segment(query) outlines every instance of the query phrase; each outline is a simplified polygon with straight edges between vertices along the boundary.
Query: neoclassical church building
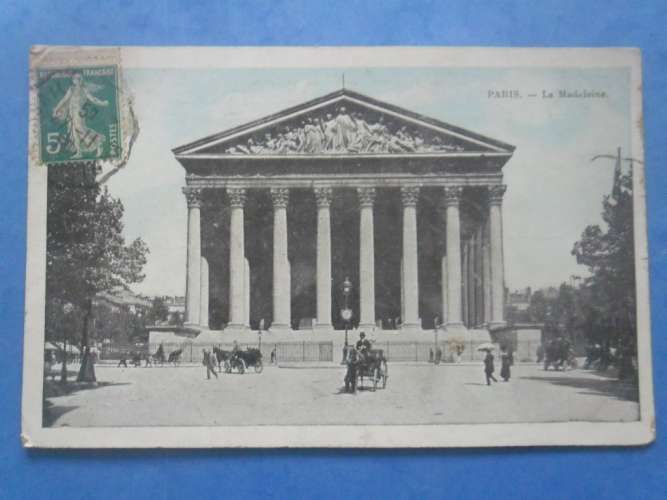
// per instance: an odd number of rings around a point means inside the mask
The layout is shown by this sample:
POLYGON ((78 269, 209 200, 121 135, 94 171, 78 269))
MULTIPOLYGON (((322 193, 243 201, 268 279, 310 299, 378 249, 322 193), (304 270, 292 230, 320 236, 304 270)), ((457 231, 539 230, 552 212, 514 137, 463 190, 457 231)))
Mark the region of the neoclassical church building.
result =
POLYGON ((502 202, 505 189, 502 170, 516 149, 509 144, 343 89, 302 104, 173 149, 174 156, 186 171, 184 192, 188 210, 186 303, 185 322, 191 329, 228 335, 257 329, 294 334, 328 334, 346 327, 340 310, 351 309, 351 324, 377 333, 408 334, 438 328, 446 333, 504 327, 504 280, 502 202))

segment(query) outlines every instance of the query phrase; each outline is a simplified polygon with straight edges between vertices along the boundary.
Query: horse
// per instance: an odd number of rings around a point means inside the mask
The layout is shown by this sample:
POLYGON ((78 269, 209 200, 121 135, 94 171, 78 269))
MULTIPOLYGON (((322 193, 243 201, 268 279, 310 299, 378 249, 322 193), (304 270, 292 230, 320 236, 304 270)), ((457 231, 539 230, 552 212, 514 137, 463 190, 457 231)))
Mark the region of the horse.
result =
POLYGON ((232 351, 226 351, 221 349, 217 347, 213 347, 213 353, 215 354, 218 365, 218 371, 221 372, 222 368, 223 364, 225 368, 225 372, 229 373, 231 370, 230 361, 232 357, 232 351))
POLYGON ((140 367, 142 358, 142 354, 138 352, 133 351, 131 355, 131 362, 134 367, 140 367))
POLYGON ((158 362, 161 366, 164 365, 165 359, 164 351, 162 345, 160 345, 156 351, 151 357, 154 364, 158 364, 158 362))
POLYGON ((177 366, 180 362, 180 358, 183 350, 181 349, 177 349, 169 354, 168 358, 168 362, 174 364, 172 365, 177 366))

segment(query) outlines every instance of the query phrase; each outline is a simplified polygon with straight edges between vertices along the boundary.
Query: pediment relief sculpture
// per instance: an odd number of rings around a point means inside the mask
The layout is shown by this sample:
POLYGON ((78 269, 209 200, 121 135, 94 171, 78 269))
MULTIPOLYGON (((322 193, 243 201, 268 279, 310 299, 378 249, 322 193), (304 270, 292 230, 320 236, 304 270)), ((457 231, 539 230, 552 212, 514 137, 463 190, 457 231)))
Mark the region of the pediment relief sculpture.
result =
POLYGON ((432 133, 426 134, 415 126, 402 125, 387 121, 383 116, 372 119, 365 117, 359 112, 350 112, 342 105, 334 112, 324 113, 320 116, 310 116, 305 118, 297 125, 284 125, 251 137, 225 149, 225 154, 236 155, 291 154, 393 154, 416 153, 458 152, 465 150, 462 146, 432 133))

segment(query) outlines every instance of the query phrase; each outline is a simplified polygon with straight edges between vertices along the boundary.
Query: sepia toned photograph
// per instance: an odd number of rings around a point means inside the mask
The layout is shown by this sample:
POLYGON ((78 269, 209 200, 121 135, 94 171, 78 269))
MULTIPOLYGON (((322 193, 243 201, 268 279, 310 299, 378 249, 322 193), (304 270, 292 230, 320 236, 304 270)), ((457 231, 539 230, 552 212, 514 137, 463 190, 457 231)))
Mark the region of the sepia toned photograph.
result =
POLYGON ((654 440, 643 147, 641 124, 641 58, 634 49, 275 48, 271 49, 34 47, 31 56, 27 275, 22 440, 26 447, 407 447, 567 445, 640 445, 654 440))

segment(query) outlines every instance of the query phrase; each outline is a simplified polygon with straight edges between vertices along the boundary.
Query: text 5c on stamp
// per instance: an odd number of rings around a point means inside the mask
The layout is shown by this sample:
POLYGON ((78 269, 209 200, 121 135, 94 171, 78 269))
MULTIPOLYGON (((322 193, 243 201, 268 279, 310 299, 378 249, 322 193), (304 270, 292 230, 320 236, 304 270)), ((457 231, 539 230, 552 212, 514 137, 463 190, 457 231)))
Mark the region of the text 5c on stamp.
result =
POLYGON ((40 160, 45 164, 78 161, 105 160, 119 158, 121 154, 119 133, 118 84, 118 72, 116 66, 102 66, 60 69, 39 69, 37 73, 38 79, 40 160))

